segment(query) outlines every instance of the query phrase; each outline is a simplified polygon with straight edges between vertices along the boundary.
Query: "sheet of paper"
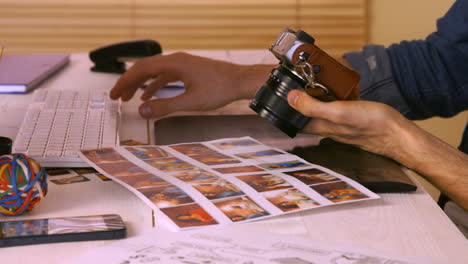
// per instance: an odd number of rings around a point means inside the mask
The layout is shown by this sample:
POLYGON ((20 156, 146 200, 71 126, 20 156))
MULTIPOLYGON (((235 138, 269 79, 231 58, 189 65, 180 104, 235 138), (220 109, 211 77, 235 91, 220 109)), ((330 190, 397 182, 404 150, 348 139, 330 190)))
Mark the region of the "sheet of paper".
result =
POLYGON ((154 229, 143 235, 118 241, 89 252, 64 263, 73 264, 89 263, 130 264, 139 263, 190 264, 282 264, 374 264, 429 264, 434 262, 416 260, 391 254, 356 248, 291 236, 254 232, 224 227, 173 233, 167 231, 154 229))
POLYGON ((309 163, 294 155, 265 145, 249 137, 244 137, 164 146, 131 146, 94 150, 82 150, 81 155, 98 171, 129 189, 155 210, 157 222, 166 224, 169 229, 176 230, 221 225, 251 221, 294 212, 345 203, 355 202, 379 198, 379 196, 348 178, 323 167, 309 163))

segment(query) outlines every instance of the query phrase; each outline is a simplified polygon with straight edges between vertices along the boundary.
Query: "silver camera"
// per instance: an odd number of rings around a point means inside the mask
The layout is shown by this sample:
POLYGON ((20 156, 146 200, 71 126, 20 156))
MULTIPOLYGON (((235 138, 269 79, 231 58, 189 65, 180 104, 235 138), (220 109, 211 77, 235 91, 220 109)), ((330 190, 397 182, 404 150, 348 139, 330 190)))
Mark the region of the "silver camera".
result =
POLYGON ((291 137, 295 137, 298 131, 302 129, 310 119, 289 106, 287 99, 287 94, 294 89, 298 89, 306 92, 311 87, 313 88, 320 87, 325 94, 329 92, 325 87, 315 82, 314 74, 319 72, 320 68, 315 67, 306 62, 310 55, 304 52, 300 53, 299 57, 297 61, 293 61, 293 55, 298 47, 304 44, 314 44, 315 39, 303 31, 296 32, 289 29, 285 29, 276 41, 271 45, 270 50, 279 60, 280 64, 272 70, 266 82, 257 92, 255 98, 251 101, 250 106, 253 110, 291 137))

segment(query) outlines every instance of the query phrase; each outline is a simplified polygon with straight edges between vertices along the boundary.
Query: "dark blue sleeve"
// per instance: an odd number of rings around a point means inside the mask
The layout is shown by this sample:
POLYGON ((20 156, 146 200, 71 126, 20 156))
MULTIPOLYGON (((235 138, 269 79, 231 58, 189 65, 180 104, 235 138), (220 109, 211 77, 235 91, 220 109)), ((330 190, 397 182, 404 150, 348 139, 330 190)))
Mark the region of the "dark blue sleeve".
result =
POLYGON ((468 108, 468 0, 457 0, 444 17, 437 21, 437 31, 429 35, 425 40, 405 41, 390 46, 386 49, 389 58, 394 80, 398 89, 408 108, 405 114, 409 119, 423 119, 434 116, 450 117, 468 108))

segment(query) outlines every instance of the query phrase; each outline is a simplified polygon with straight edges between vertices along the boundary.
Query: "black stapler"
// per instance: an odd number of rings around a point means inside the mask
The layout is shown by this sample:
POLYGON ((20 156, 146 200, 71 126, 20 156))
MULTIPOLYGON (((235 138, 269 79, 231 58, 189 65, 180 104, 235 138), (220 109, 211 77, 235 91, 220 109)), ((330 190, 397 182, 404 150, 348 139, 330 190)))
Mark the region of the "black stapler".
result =
POLYGON ((139 58, 149 56, 151 56, 162 53, 162 49, 159 43, 153 40, 137 40, 131 41, 117 43, 99 48, 94 50, 89 53, 89 57, 95 64, 90 70, 95 72, 118 73, 124 73, 126 69, 125 67, 125 63, 120 60, 123 58, 139 58))

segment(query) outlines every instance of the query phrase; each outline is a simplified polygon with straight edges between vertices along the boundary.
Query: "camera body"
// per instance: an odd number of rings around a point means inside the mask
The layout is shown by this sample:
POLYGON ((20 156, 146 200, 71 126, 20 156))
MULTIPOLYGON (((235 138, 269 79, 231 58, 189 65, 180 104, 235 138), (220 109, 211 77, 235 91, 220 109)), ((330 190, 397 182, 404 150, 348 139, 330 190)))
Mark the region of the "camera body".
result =
POLYGON ((279 65, 272 70, 264 85, 260 87, 250 105, 251 109, 291 137, 295 137, 298 132, 303 129, 310 119, 288 105, 287 96, 290 91, 296 89, 304 91, 309 95, 324 101, 357 99, 359 94, 359 74, 341 64, 316 46, 314 38, 303 31, 294 31, 286 28, 269 49, 279 60, 279 65))

